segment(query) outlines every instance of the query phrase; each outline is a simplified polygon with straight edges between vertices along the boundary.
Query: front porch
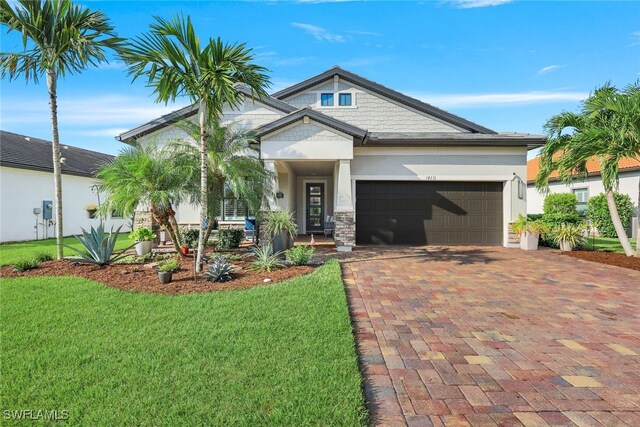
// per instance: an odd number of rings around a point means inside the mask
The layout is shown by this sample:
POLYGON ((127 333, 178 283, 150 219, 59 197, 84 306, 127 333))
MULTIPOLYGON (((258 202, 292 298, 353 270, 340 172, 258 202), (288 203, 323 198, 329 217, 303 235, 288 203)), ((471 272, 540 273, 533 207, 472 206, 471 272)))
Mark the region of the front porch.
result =
POLYGON ((274 187, 275 197, 270 205, 270 209, 286 210, 294 214, 301 240, 308 240, 304 236, 313 234, 317 242, 328 240, 335 243, 337 250, 348 251, 355 245, 354 204, 349 160, 265 160, 265 167, 273 172, 275 177, 274 187))

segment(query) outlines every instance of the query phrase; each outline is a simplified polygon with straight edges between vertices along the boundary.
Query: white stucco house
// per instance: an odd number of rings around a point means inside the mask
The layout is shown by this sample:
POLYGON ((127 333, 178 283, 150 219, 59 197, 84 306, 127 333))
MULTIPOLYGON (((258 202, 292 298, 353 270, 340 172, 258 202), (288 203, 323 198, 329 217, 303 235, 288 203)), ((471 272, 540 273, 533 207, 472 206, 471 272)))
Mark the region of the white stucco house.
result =
MULTIPOLYGON (((221 123, 253 130, 260 144, 260 154, 266 168, 274 172, 279 198, 274 198, 273 208, 295 212, 299 234, 321 233, 328 216, 335 221, 335 239, 338 249, 349 250, 355 245, 368 244, 509 245, 509 223, 526 211, 526 150, 542 145, 545 139, 539 135, 512 133, 499 133, 378 84, 336 66, 326 71, 262 99, 252 99, 249 91, 239 86, 245 100, 238 109, 225 108, 221 123)), ((122 134, 116 138, 124 142, 155 140, 159 143, 188 136, 175 124, 182 119, 195 120, 197 106, 190 106, 152 121, 122 134)), ((237 207, 242 204, 230 200, 225 206, 222 220, 242 219, 250 213, 237 207)), ((197 223, 197 208, 181 205, 177 210, 178 223, 197 223)))
MULTIPOLYGON (((54 185, 51 142, 44 140, 0 130, 0 242, 31 240, 55 237, 55 225, 54 185)), ((91 219, 84 207, 90 204, 99 205, 104 196, 96 193, 94 175, 100 166, 111 160, 113 156, 66 145, 62 145, 62 177, 64 232, 65 236, 79 234, 82 228, 88 229, 99 224, 99 219, 91 219)), ((129 219, 110 215, 104 222, 107 229, 123 226, 122 231, 129 231, 129 219)))
MULTIPOLYGON (((549 182, 549 192, 554 193, 574 193, 578 200, 578 211, 586 210, 587 201, 592 197, 605 192, 603 185, 598 162, 594 160, 587 162, 588 177, 583 180, 579 180, 569 183, 558 181, 556 173, 551 176, 549 182)), ((632 226, 629 232, 629 236, 636 237, 638 232, 637 228, 638 202, 640 179, 640 160, 629 158, 625 158, 619 161, 619 187, 617 191, 630 197, 635 207, 632 221, 632 226)), ((542 213, 545 195, 539 192, 535 187, 535 180, 540 167, 538 157, 527 161, 527 213, 542 213)))

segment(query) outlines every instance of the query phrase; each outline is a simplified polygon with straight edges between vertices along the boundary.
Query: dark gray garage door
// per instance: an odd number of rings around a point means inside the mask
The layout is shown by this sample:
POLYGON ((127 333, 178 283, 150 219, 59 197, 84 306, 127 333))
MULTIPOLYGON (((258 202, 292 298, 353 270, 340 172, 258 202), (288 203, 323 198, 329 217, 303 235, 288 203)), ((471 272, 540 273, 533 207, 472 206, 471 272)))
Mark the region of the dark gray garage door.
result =
POLYGON ((503 207, 502 182, 426 182, 404 181, 358 181, 356 185, 356 244, 407 244, 430 245, 502 245, 502 225, 503 207))

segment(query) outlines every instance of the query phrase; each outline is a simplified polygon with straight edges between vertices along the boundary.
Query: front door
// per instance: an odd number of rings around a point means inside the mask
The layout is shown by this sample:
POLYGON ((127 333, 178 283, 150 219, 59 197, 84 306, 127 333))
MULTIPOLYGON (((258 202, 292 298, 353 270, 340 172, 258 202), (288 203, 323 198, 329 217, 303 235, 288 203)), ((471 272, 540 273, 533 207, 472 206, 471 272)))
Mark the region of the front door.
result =
POLYGON ((306 233, 319 233, 323 232, 324 228, 324 183, 306 183, 306 233))

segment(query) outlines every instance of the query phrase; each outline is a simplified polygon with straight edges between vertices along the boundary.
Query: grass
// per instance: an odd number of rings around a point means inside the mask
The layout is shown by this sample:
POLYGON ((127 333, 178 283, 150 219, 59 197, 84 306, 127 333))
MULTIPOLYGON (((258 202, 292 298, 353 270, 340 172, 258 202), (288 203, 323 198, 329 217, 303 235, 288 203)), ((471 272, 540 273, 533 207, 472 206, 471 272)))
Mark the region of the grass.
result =
POLYGON ((123 292, 84 279, 71 277, 0 279, 0 319, 3 325, 0 346, 0 363, 5 366, 0 406, 4 409, 54 409, 68 411, 71 425, 335 425, 364 425, 367 421, 355 348, 339 264, 334 259, 310 274, 278 284, 241 291, 173 296, 123 292))
MULTIPOLYGON (((586 239, 586 248, 596 250, 609 252, 624 253, 623 249, 618 238, 592 237, 591 236, 586 239)), ((636 243, 636 239, 631 239, 631 244, 635 251, 636 243)))
MULTIPOLYGON (((48 254, 55 258, 56 250, 55 243, 55 239, 43 239, 30 241, 0 244, 0 266, 8 265, 12 265, 20 261, 33 259, 34 256, 41 254, 48 254)), ((117 249, 124 249, 136 242, 128 238, 128 233, 120 233, 116 246, 117 249)), ((64 238, 64 244, 79 249, 83 248, 74 236, 69 236, 64 238)), ((64 250, 65 256, 70 256, 76 253, 66 247, 64 250)))

